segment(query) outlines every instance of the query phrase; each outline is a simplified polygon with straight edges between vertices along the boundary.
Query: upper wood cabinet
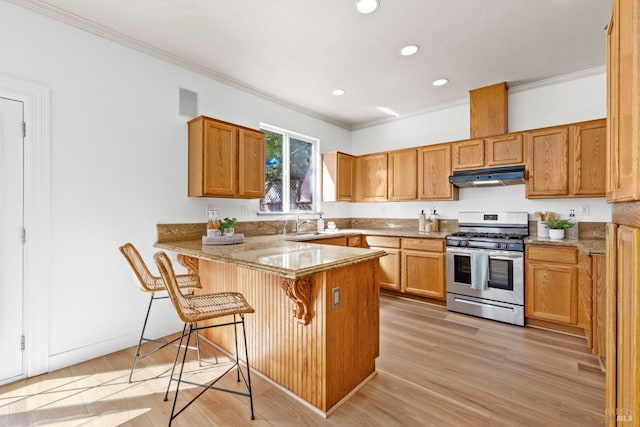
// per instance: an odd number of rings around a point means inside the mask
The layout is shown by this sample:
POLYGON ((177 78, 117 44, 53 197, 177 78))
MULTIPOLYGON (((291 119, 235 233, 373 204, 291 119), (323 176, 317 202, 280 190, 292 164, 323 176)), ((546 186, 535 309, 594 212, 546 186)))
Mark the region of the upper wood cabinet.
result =
POLYGON ((418 188, 418 199, 429 200, 458 200, 458 188, 452 185, 448 179, 452 172, 451 163, 451 144, 437 144, 418 148, 418 161, 417 166, 418 188))
POLYGON ((640 111, 638 107, 640 87, 640 22, 638 18, 640 12, 640 2, 636 0, 614 0, 607 36, 607 69, 608 143, 608 173, 606 197, 609 202, 638 201, 640 196, 640 111))
POLYGON ((477 139, 475 140, 470 140, 455 142, 452 143, 453 161, 453 170, 464 169, 484 168, 484 157, 485 153, 484 146, 484 139, 477 139))
POLYGON ((453 152, 453 169, 455 170, 505 166, 523 164, 523 138, 522 133, 514 133, 479 139, 460 141, 451 143, 453 152))
POLYGON ((355 195, 356 201, 370 202, 375 201, 387 201, 387 185, 388 181, 387 177, 388 171, 387 152, 360 156, 357 156, 355 165, 356 173, 356 177, 355 181, 356 187, 355 195))
POLYGON ((563 126, 552 127, 526 132, 526 164, 528 171, 528 177, 526 187, 526 194, 528 198, 585 197, 604 196, 606 147, 605 141, 606 131, 606 123, 604 119, 563 126))
POLYGON ((398 201, 409 200, 417 200, 417 148, 411 148, 409 149, 398 150, 388 152, 388 200, 398 201))
POLYGON ((352 201, 354 192, 355 158, 351 155, 339 152, 322 153, 323 168, 322 175, 322 187, 323 201, 352 201))
POLYGON ((569 126, 571 151, 570 155, 569 172, 572 179, 571 194, 575 196, 594 197, 605 195, 606 179, 606 120, 602 119, 569 126))
POLYGON ((526 194, 527 198, 534 197, 568 196, 569 192, 568 167, 569 159, 569 143, 567 126, 561 126, 526 132, 526 139, 527 148, 526 163, 529 171, 526 186, 526 194))
POLYGON ((484 139, 485 157, 485 166, 490 167, 494 167, 510 165, 522 164, 524 160, 523 151, 523 133, 513 133, 484 139))
POLYGON ((265 164, 264 157, 264 132, 246 128, 203 116, 188 121, 188 195, 200 197, 218 197, 259 198, 264 197, 265 164))

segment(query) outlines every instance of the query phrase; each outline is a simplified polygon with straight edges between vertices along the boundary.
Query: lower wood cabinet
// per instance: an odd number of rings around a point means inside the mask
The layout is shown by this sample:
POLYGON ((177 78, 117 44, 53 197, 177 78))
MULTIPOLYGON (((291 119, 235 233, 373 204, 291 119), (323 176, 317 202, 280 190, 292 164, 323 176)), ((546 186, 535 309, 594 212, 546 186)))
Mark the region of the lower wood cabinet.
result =
POLYGON ((440 239, 419 239, 403 238, 401 241, 401 249, 402 291, 408 293, 444 301, 446 300, 446 256, 444 252, 444 240, 440 239))
POLYGON ((401 289, 400 272, 400 238, 396 237, 376 236, 366 236, 366 247, 383 250, 387 252, 387 256, 379 258, 380 272, 380 288, 399 291, 401 289))
POLYGON ((329 245, 343 246, 347 246, 348 240, 349 239, 345 236, 338 236, 340 237, 335 237, 319 239, 311 240, 310 243, 315 243, 329 245))
POLYGON ((534 245, 526 246, 526 286, 525 313, 527 318, 572 325, 578 325, 578 281, 577 248, 534 245))
POLYGON ((380 267, 380 284, 381 288, 446 302, 446 264, 445 243, 444 239, 406 238, 379 236, 366 236, 366 247, 385 250, 388 255, 379 259, 380 267))
POLYGON ((605 357, 606 327, 606 255, 591 255, 592 261, 592 351, 594 355, 605 357))

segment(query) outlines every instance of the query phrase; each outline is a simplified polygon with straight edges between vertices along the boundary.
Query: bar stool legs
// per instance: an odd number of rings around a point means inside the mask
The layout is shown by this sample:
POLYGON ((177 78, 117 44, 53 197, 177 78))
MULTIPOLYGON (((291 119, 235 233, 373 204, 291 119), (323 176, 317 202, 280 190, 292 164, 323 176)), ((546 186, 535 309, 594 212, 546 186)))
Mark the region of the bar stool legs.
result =
POLYGON ((166 392, 164 397, 164 401, 168 401, 168 395, 172 380, 177 382, 169 423, 170 427, 175 418, 181 414, 184 410, 209 389, 217 390, 247 397, 249 397, 251 414, 251 420, 255 420, 249 362, 247 344, 245 324, 243 314, 239 314, 240 320, 237 319, 237 315, 235 313, 231 322, 203 327, 199 327, 195 324, 189 324, 185 323, 169 380, 166 392), (213 328, 223 326, 233 326, 234 331, 235 349, 235 363, 207 384, 196 383, 189 381, 183 379, 184 367, 186 360, 186 353, 190 342, 191 336, 195 331, 196 337, 199 330, 213 328), (176 410, 177 402, 181 383, 199 386, 203 388, 199 393, 177 411, 176 410), (224 376, 233 370, 236 367, 236 376, 237 382, 243 381, 248 392, 242 392, 215 386, 224 376), (245 349, 246 367, 246 377, 241 368, 238 348, 237 325, 242 324, 243 341, 245 349), (182 356, 181 365, 179 370, 177 379, 174 378, 175 370, 179 357, 185 335, 187 338, 182 356))

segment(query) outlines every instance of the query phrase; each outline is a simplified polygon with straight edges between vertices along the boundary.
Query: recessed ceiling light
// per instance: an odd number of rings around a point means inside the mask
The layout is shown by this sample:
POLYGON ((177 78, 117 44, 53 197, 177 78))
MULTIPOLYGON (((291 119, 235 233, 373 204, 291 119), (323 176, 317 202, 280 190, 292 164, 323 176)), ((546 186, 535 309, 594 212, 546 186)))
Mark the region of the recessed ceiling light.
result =
POLYGON ((373 12, 378 8, 379 4, 378 0, 358 0, 356 3, 356 8, 359 13, 364 14, 368 14, 373 12))
POLYGON ((396 117, 399 117, 399 114, 391 109, 386 107, 382 107, 378 106, 377 109, 388 115, 396 117))
POLYGON ((419 46, 417 45, 408 45, 403 47, 400 51, 401 55, 406 56, 410 56, 416 54, 419 50, 419 46))
POLYGON ((446 78, 439 78, 441 79, 434 80, 432 84, 434 85, 432 86, 441 86, 445 85, 450 81, 446 78))
POLYGON ((332 94, 338 96, 344 95, 345 91, 346 90, 340 89, 334 89, 333 91, 332 89, 332 94))

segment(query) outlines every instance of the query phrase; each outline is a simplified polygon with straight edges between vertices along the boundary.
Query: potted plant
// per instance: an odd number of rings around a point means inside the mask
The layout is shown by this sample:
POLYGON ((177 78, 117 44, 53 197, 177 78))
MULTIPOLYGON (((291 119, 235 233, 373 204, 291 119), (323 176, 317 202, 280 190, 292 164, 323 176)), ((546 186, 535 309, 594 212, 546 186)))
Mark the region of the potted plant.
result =
POLYGON ((237 222, 236 218, 231 218, 225 217, 221 222, 220 220, 219 227, 220 231, 225 235, 233 235, 234 233, 234 227, 237 222))
POLYGON ((565 229, 573 227, 575 224, 566 219, 550 218, 545 223, 549 231, 549 235, 550 239, 555 240, 559 240, 564 239, 565 229))

